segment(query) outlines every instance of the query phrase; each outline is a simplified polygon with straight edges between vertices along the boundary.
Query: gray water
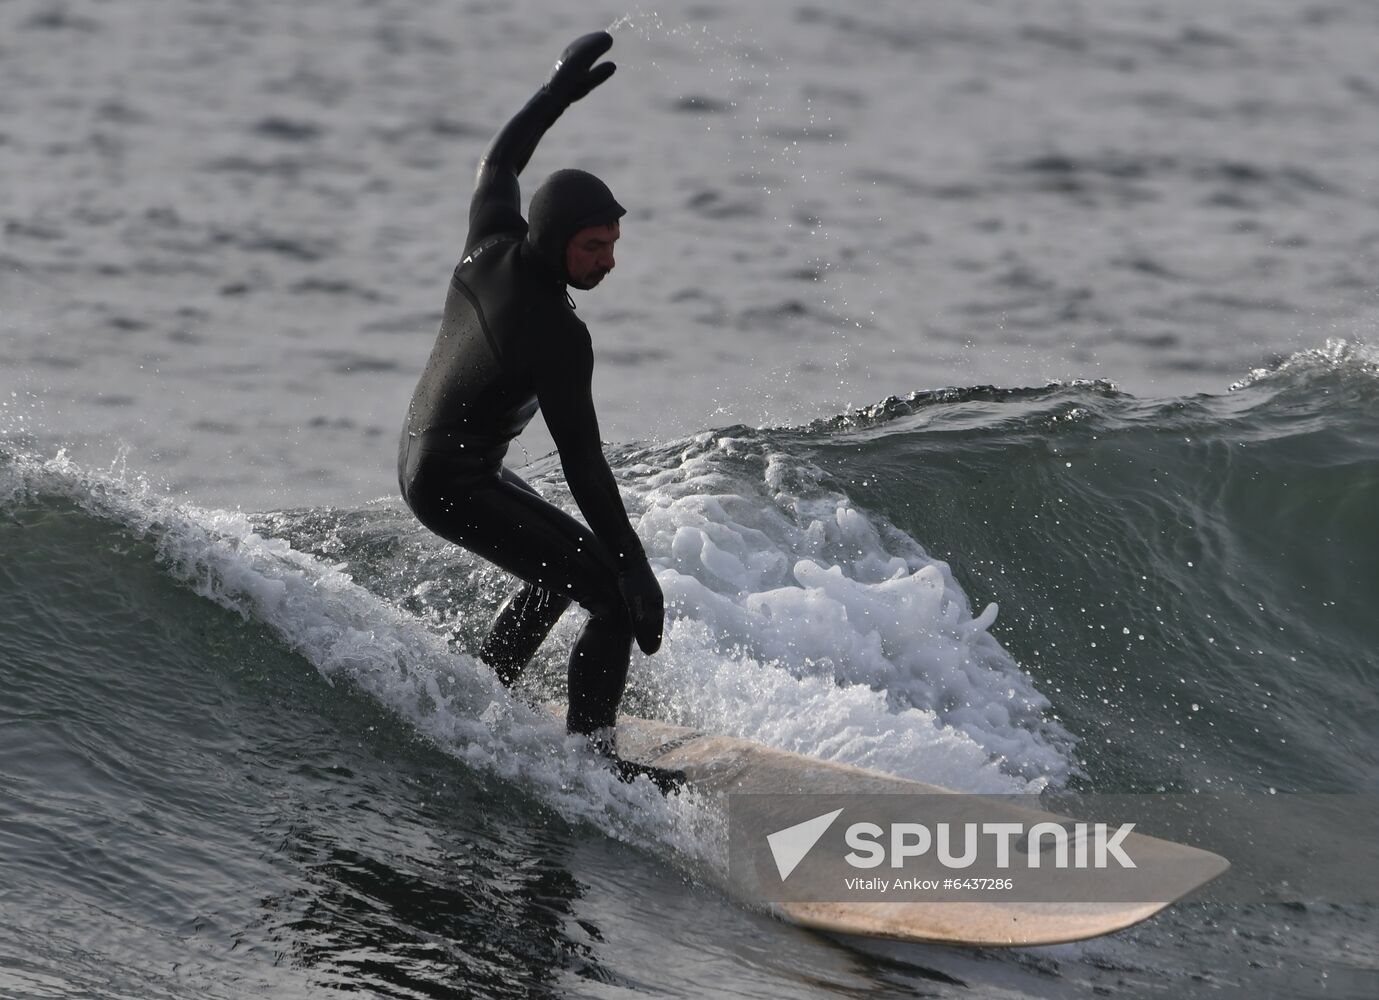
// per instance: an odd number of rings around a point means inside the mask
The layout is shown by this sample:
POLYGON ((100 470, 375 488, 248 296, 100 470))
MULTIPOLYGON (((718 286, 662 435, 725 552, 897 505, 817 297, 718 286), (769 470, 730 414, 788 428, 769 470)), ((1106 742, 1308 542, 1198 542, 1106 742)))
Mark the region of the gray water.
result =
MULTIPOLYGON (((492 131, 527 98, 570 37, 613 24, 618 76, 559 122, 528 168, 525 189, 566 164, 600 172, 628 208, 616 272, 578 305, 595 338, 598 415, 624 484, 665 571, 680 531, 737 538, 744 568, 804 558, 775 506, 857 513, 901 532, 866 536, 867 556, 950 559, 955 600, 1006 602, 974 700, 996 681, 1027 684, 1082 742, 1076 753, 1017 719, 958 737, 930 704, 889 705, 922 685, 923 642, 877 692, 837 665, 837 689, 765 668, 688 610, 657 659, 637 662, 632 697, 708 726, 828 752, 827 724, 860 721, 851 760, 960 787, 1017 779, 971 761, 1013 740, 1026 764, 1058 781, 1080 768, 1108 792, 1152 777, 1364 787, 1372 754, 1362 693, 1373 664, 1368 617, 1318 530, 1362 553, 1370 534, 1354 498, 1372 495, 1370 352, 1379 267, 1378 5, 1351 3, 706 3, 667 10, 482 2, 9 3, 0 4, 0 437, 5 614, 0 996, 496 995, 951 996, 1374 996, 1373 919, 1367 910, 1179 907, 1141 927, 1089 945, 979 953, 841 940, 793 929, 729 901, 670 845, 683 817, 597 781, 531 735, 486 735, 475 720, 492 680, 444 640, 473 644, 507 582, 426 535, 392 499, 396 429, 434 333, 462 234, 473 167, 492 131), (1204 725, 1178 742, 1114 732, 1125 715, 1191 722, 1183 698, 1226 713, 1241 665, 1211 643, 1224 608, 1242 635, 1257 624, 1229 566, 1203 563, 1172 623, 1201 658, 1200 693, 1179 691, 1171 658, 1126 651, 1144 683, 1108 714, 1097 642, 1024 675, 1049 637, 1141 613, 1129 577, 1106 608, 1067 595, 1104 595, 1118 539, 1168 529, 1120 497, 1166 489, 1184 506, 1169 526, 1219 514, 1193 467, 1258 439, 1273 440, 1279 494, 1317 507, 1281 559, 1258 536, 1286 524, 1246 480, 1228 479, 1245 504, 1220 527, 1287 602, 1277 659, 1279 698, 1229 737, 1204 725), (881 399, 943 385, 1034 386, 1099 378, 1151 402, 1099 403, 1104 385, 1030 404, 1029 426, 1067 435, 1045 447, 1033 429, 1006 442, 998 409, 966 412, 833 437, 830 418, 881 399), (1060 510, 1064 452, 1089 468, 1067 539, 1024 532, 987 478, 1029 488, 1028 509, 1060 510), (1337 341, 1305 358, 1301 380, 1204 403, 1264 364, 1337 341), (452 673, 463 694, 439 720, 409 684, 452 673), (883 737, 902 724, 928 735, 917 758, 883 737), (924 436, 930 419, 972 422, 972 437, 924 436), (1327 494, 1292 475, 1310 463, 1333 473, 1327 494), (823 418, 816 432, 752 432, 823 418), (1308 665, 1289 701, 1289 654, 1308 665), (1180 415, 1206 414, 1179 446, 1180 415), (1266 431, 1231 423, 1244 408, 1266 431)), ((509 459, 567 505, 538 420, 509 459)), ((537 680, 558 678, 564 622, 537 680)), ((813 636, 824 647, 854 642, 843 628, 813 636)), ((1169 537, 1160 575, 1183 573, 1169 537)))
MULTIPOLYGON (((494 129, 527 98, 569 37, 616 21, 618 77, 560 121, 529 166, 526 188, 564 164, 603 173, 629 209, 616 275, 579 305, 596 338, 599 415, 609 441, 659 439, 732 423, 793 423, 939 384, 1038 385, 1049 379, 1106 378, 1141 396, 1221 391, 1254 366, 1335 337, 1365 340, 1373 325, 1379 246, 1379 84, 1372 67, 1379 8, 1370 3, 1048 3, 701 4, 666 11, 537 3, 130 3, 7 3, 0 7, 0 325, 0 429, 102 464, 120 460, 210 503, 251 506, 358 501, 389 494, 396 427, 430 343, 463 230, 473 166, 494 129)), ((551 449, 539 420, 513 458, 518 465, 551 449)))

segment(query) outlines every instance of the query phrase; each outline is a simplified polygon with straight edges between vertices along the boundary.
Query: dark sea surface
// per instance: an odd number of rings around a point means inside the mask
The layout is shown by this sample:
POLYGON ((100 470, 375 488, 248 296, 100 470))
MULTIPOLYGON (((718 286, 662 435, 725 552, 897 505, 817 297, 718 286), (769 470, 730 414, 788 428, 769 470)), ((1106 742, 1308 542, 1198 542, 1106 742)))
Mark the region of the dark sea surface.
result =
MULTIPOLYGON (((472 658, 510 579, 425 532, 392 494, 396 429, 435 332, 478 154, 573 35, 614 23, 619 75, 555 127, 524 179, 570 164, 601 172, 628 208, 617 272, 578 305, 596 341, 595 391, 611 464, 671 607, 665 649, 633 663, 628 710, 968 791, 1379 792, 1379 357, 1371 342, 1379 280, 1379 7, 1369 3, 701 4, 657 12, 530 3, 11 3, 0 7, 0 997, 513 996, 1373 997, 1379 994, 1379 917, 1372 906, 1182 903, 1134 929, 1090 943, 1001 952, 906 946, 808 933, 738 903, 725 888, 723 815, 714 802, 619 784, 472 658)), ((508 458, 544 495, 574 510, 544 427, 532 427, 508 458)), ((558 698, 579 614, 569 614, 528 671, 522 695, 558 698)))

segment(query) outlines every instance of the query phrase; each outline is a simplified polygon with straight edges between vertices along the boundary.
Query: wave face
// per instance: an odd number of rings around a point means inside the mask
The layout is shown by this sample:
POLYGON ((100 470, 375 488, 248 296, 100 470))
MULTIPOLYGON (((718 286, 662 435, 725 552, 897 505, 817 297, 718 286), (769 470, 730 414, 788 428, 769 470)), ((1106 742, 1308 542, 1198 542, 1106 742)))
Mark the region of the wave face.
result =
MULTIPOLYGON (((546 717, 504 691, 471 655, 511 580, 419 528, 398 502, 249 513, 192 508, 136 481, 21 452, 0 457, 0 626, 5 631, 0 866, 28 918, 8 919, 24 954, 3 980, 36 995, 104 988, 151 996, 236 980, 249 992, 368 988, 381 993, 444 989, 459 969, 489 995, 531 995, 586 978, 640 987, 589 934, 610 912, 654 935, 688 892, 703 912, 674 933, 697 948, 722 948, 723 926, 758 934, 762 919, 720 897, 723 831, 716 812, 691 796, 667 802, 644 786, 618 786, 546 717)), ((617 449, 613 466, 671 606, 664 652, 634 663, 627 709, 966 790, 1025 791, 1068 785, 1110 791, 1205 789, 1351 791, 1372 788, 1379 743, 1362 722, 1373 708, 1379 628, 1367 610, 1379 583, 1379 419, 1373 354, 1336 344, 1243 379, 1229 395, 1146 402, 1097 382, 1013 391, 979 387, 919 393, 799 428, 728 427, 673 443, 617 449)), ((522 681, 526 694, 558 697, 578 612, 560 624, 522 681)), ((1084 970, 1153 967, 1154 932, 1144 945, 1089 946, 1084 970)), ((553 459, 527 470, 541 492, 569 506, 553 459)), ((1014 966, 964 966, 964 975, 1021 986, 1019 959, 1014 966)), ((1188 911, 1164 924, 1179 943, 1211 937, 1188 911)), ((1345 929, 1312 921, 1318 940, 1341 941, 1345 929)))
POLYGON ((1097 384, 1014 391, 974 389, 919 394, 815 425, 805 436, 811 461, 850 485, 849 496, 951 560, 965 592, 1001 600, 1001 619, 990 632, 1034 677, 1066 726, 1081 737, 1081 762, 1096 789, 1221 788, 1351 791, 1372 788, 1379 743, 1362 720, 1375 703, 1379 630, 1369 609, 1379 593, 1379 426, 1374 352, 1336 342, 1240 381, 1229 395, 1146 402, 1097 384))

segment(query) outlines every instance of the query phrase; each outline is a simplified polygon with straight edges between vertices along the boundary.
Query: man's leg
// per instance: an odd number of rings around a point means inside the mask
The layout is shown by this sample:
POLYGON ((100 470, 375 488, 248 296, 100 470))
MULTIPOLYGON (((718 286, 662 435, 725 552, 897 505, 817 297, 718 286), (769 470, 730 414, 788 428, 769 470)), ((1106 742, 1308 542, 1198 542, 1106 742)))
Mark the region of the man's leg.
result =
MULTIPOLYGON (((569 598, 555 595, 550 590, 527 583, 515 590, 500 607, 479 652, 480 659, 491 667, 505 686, 512 686, 549 632, 572 602, 569 598)), ((505 466, 502 471, 502 481, 539 497, 537 491, 505 466)))
POLYGON ((618 590, 616 565, 612 557, 584 526, 542 498, 506 468, 500 477, 442 494, 436 490, 408 495, 414 511, 429 529, 524 580, 526 585, 505 603, 483 648, 492 656, 481 654, 509 684, 571 599, 591 613, 570 655, 567 730, 587 736, 592 749, 605 755, 618 779, 629 782, 645 775, 664 793, 676 792, 685 782, 685 773, 619 759, 613 731, 627 676, 633 638, 632 621, 618 590))
POLYGON ((575 601, 591 613, 572 650, 569 669, 570 694, 569 731, 588 734, 613 725, 625 685, 633 636, 631 620, 618 588, 616 562, 587 528, 543 498, 507 468, 499 477, 468 487, 463 494, 436 504, 413 504, 426 527, 525 581, 527 588, 548 594, 551 603, 543 610, 533 606, 528 616, 520 593, 506 604, 486 644, 502 662, 520 664, 503 670, 518 670, 556 620, 555 605, 575 601), (513 622, 512 630, 496 628, 505 618, 513 622))
POLYGON ((500 608, 480 649, 479 658, 491 667, 505 686, 512 686, 551 629, 572 602, 567 598, 557 597, 549 591, 531 584, 525 584, 510 595, 500 608))
MULTIPOLYGON (((612 613, 592 611, 571 651, 568 666, 568 696, 567 731, 589 735, 614 726, 625 686, 633 637, 628 616, 621 607, 612 613)), ((505 686, 512 685, 541 642, 571 602, 528 583, 505 600, 480 651, 480 658, 492 667, 505 686)))
POLYGON ((592 736, 600 736, 607 743, 606 752, 614 749, 610 733, 599 734, 599 730, 611 730, 616 724, 617 710, 624 692, 633 637, 629 617, 624 609, 618 615, 602 615, 592 612, 571 652, 568 670, 569 706, 567 716, 567 731, 592 736))

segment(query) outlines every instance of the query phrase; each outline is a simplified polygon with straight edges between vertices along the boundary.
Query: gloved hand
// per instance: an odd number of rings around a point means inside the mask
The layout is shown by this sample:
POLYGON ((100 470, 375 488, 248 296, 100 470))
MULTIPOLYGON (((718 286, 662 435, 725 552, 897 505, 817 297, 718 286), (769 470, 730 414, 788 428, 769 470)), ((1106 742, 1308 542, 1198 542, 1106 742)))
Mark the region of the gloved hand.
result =
POLYGON ((595 61, 610 49, 613 43, 611 35, 603 30, 582 36, 566 47, 554 67, 546 88, 565 105, 578 101, 613 74, 616 68, 613 62, 605 62, 595 66, 595 61))
POLYGON ((634 634, 641 651, 648 655, 654 654, 661 646, 664 617, 664 600, 660 586, 648 562, 643 557, 621 573, 618 578, 619 590, 632 618, 634 634))

